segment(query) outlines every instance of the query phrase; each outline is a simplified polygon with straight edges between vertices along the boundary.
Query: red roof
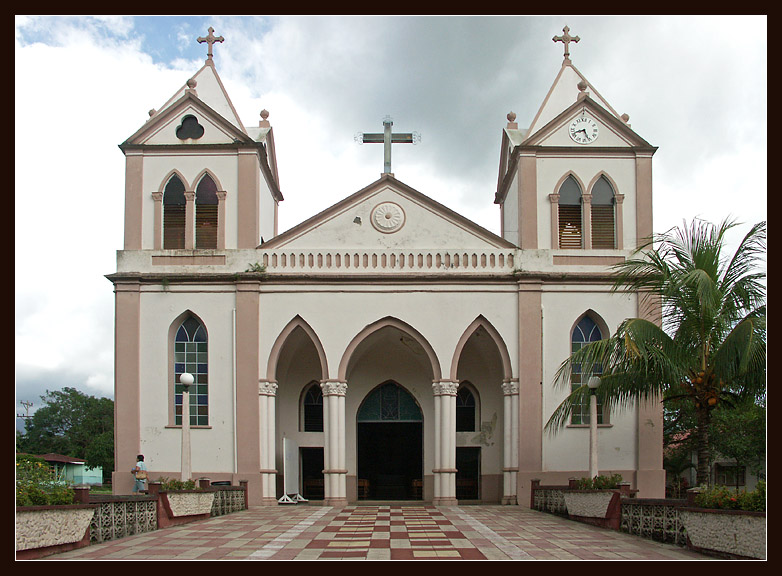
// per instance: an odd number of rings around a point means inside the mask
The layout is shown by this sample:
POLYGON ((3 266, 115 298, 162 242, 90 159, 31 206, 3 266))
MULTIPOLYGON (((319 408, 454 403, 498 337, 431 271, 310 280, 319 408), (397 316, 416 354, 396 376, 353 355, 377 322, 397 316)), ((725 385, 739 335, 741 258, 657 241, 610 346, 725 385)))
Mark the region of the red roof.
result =
POLYGON ((69 463, 85 463, 86 460, 74 457, 67 456, 59 454, 51 453, 46 454, 38 455, 38 457, 48 462, 69 463))

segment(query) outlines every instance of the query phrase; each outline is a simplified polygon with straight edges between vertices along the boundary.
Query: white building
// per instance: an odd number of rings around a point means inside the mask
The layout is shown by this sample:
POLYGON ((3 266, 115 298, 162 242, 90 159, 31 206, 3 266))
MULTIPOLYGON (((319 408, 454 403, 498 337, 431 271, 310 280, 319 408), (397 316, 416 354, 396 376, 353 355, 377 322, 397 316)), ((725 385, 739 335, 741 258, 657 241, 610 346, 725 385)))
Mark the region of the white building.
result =
MULTIPOLYGON (((283 465, 298 476, 298 493, 336 505, 365 500, 416 499, 446 505, 462 500, 528 505, 531 479, 550 484, 588 475, 589 426, 580 416, 554 437, 542 428, 568 391, 553 384, 555 370, 581 340, 608 336, 624 318, 643 315, 636 298, 610 293, 610 266, 623 260, 652 230, 652 157, 656 149, 635 132, 571 63, 565 42, 565 60, 529 127, 519 128, 512 112, 505 127, 498 126, 500 168, 495 201, 502 208, 500 237, 399 181, 390 171, 323 212, 279 235, 276 216, 283 197, 278 188, 276 156, 298 151, 274 149, 274 134, 264 110, 259 126, 243 126, 220 80, 211 53, 203 67, 120 146, 126 157, 125 239, 112 280, 116 294, 116 468, 113 479, 116 493, 130 492, 136 455, 143 452, 152 477, 179 477, 181 458, 181 372, 195 375, 190 398, 193 477, 249 482, 250 504, 275 504, 283 494, 283 465)), ((624 412, 600 415, 600 472, 620 474, 646 497, 663 497, 662 412, 658 402, 624 412)))

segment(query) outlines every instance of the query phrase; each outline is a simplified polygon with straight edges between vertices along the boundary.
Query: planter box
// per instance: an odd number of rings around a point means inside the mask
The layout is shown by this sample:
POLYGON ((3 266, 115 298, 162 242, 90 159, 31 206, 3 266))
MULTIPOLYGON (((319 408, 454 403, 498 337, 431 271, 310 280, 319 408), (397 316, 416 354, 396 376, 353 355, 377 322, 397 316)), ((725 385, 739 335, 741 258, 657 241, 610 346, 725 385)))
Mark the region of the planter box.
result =
POLYGON ((172 517, 188 516, 197 515, 210 514, 214 500, 214 492, 205 492, 196 491, 192 492, 161 492, 160 494, 164 501, 164 505, 172 517))
POLYGON ((734 557, 762 559, 766 559, 766 514, 762 512, 752 512, 733 510, 721 510, 697 508, 682 508, 680 512, 680 517, 687 533, 688 547, 699 551, 716 552, 734 557))
POLYGON ((17 507, 15 523, 16 533, 16 550, 18 559, 37 558, 58 552, 82 547, 89 544, 89 527, 97 505, 78 505, 46 506, 17 507))
POLYGON ((618 529, 621 522, 621 499, 620 490, 563 490, 563 495, 567 511, 569 517, 575 520, 603 527, 618 529))

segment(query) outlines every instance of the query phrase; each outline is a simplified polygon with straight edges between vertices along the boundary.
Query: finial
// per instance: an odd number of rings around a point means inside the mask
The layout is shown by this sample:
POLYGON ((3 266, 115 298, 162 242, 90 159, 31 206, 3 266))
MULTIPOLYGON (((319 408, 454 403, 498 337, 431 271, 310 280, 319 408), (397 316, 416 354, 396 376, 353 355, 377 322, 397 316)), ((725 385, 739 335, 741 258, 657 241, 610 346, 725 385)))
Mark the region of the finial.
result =
POLYGON ((260 112, 261 120, 259 123, 259 127, 265 127, 271 125, 268 121, 269 113, 266 109, 264 109, 260 112))
POLYGON ((507 120, 511 123, 515 122, 516 116, 516 114, 512 111, 507 114, 507 120))
POLYGON ((571 37, 569 34, 569 27, 566 25, 563 29, 563 36, 554 36, 553 39, 554 42, 563 42, 564 46, 564 60, 566 63, 570 63, 569 55, 569 44, 571 41, 577 44, 580 40, 579 36, 571 37))
POLYGON ((629 121, 629 115, 625 113, 623 114, 622 114, 620 118, 624 122, 629 126, 630 126, 629 121))
POLYGON ((581 100, 587 97, 590 94, 585 90, 589 87, 585 80, 581 80, 577 85, 578 89, 579 89, 579 93, 577 97, 577 100, 581 100))
POLYGON ((154 116, 157 112, 158 111, 154 108, 151 108, 148 113, 150 118, 154 116))
POLYGON ((212 58, 213 60, 213 44, 217 42, 224 43, 224 39, 222 36, 216 37, 213 35, 214 29, 210 26, 208 29, 208 35, 205 37, 201 37, 197 38, 197 43, 202 43, 206 42, 208 46, 208 50, 207 63, 213 65, 212 58))
POLYGON ((197 81, 193 78, 191 78, 186 81, 186 92, 191 93, 194 95, 198 95, 195 89, 197 85, 197 81))

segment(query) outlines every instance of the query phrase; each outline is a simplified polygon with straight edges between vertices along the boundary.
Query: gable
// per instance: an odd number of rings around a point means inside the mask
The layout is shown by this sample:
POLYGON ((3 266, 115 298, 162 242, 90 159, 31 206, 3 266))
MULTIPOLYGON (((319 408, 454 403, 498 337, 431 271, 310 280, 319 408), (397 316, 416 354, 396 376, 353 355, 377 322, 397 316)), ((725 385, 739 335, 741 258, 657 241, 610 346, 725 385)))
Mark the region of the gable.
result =
POLYGON ((491 249, 513 247, 512 244, 384 173, 378 181, 264 244, 263 249, 289 248, 298 249, 339 249, 344 248, 370 250, 381 249, 491 249))

